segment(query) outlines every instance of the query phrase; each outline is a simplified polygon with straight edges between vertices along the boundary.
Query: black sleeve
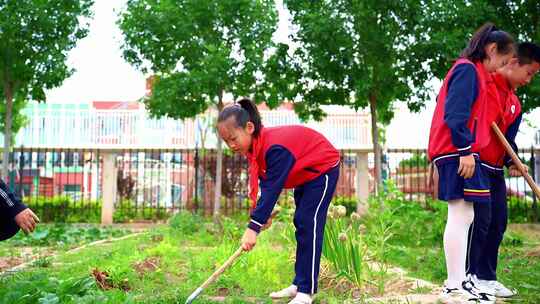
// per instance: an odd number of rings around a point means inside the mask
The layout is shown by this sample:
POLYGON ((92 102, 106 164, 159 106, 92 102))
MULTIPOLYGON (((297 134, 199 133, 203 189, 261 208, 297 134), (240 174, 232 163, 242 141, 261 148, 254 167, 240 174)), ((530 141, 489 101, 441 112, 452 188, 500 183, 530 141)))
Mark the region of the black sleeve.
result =
POLYGON ((6 212, 9 217, 13 218, 22 211, 28 207, 23 204, 19 198, 15 196, 13 192, 11 192, 6 184, 0 179, 0 205, 2 212, 6 212))

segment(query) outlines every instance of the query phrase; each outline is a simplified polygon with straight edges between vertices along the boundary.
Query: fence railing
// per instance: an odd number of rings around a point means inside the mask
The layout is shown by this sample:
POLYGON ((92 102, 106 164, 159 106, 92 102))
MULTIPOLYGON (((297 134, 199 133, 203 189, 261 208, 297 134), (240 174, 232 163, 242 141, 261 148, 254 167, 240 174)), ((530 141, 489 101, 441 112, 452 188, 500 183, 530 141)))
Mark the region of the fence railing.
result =
MULTIPOLYGON (((55 218, 57 212, 63 220, 85 220, 85 216, 99 222, 105 191, 114 191, 114 216, 117 221, 160 218, 168 213, 183 209, 197 210, 206 214, 213 214, 216 167, 216 150, 170 149, 124 149, 120 150, 17 148, 11 155, 8 185, 39 213, 45 214, 45 220, 55 218), (104 156, 113 154, 114 172, 104 172, 104 156), (114 185, 104 185, 104 177, 108 174, 114 174, 114 185)), ((411 201, 424 201, 432 198, 433 189, 429 184, 429 166, 424 149, 390 149, 384 152, 383 167, 383 179, 392 181, 399 190, 411 201)), ((364 151, 342 150, 341 172, 335 196, 355 202, 365 193, 373 191, 373 154, 364 151), (361 174, 361 168, 367 168, 366 174, 361 174)), ((249 203, 247 196, 248 183, 247 162, 243 157, 225 151, 223 160, 221 212, 229 214, 246 211, 249 203)), ((525 213, 528 220, 538 220, 537 201, 523 178, 506 177, 509 199, 512 205, 525 213)), ((520 151, 520 156, 530 168, 531 175, 538 181, 540 150, 526 149, 520 151)), ((283 197, 291 199, 291 191, 283 193, 283 197)))
MULTIPOLYGON (((401 192, 402 191, 409 200, 422 201, 433 197, 433 187, 430 186, 429 180, 430 176, 429 165, 426 154, 426 150, 422 149, 389 149, 385 154, 385 170, 389 179, 393 181, 401 192)), ((540 213, 536 197, 523 177, 511 177, 505 174, 510 218, 515 221, 538 221, 540 218, 540 213)), ((527 149, 521 149, 518 154, 521 160, 528 166, 530 174, 538 185, 540 181, 540 149, 529 148, 527 149)))
MULTIPOLYGON (((50 104, 30 103, 22 112, 28 117, 28 124, 19 131, 15 139, 16 143, 25 147, 54 148, 66 148, 113 149, 132 148, 136 147, 161 149, 165 147, 179 149, 215 148, 217 141, 212 122, 217 115, 215 111, 210 110, 194 119, 178 120, 166 117, 157 119, 150 116, 143 106, 138 106, 133 109, 125 109, 103 110, 94 108, 87 104, 50 104)), ((344 149, 362 149, 369 148, 371 141, 369 115, 365 113, 345 112, 342 110, 328 113, 327 117, 319 122, 308 122, 304 124, 321 132, 329 138, 335 146, 344 149)), ((267 127, 286 124, 298 124, 302 123, 292 109, 275 111, 261 110, 262 119, 267 127)))
MULTIPOLYGON (((81 219, 76 213, 92 213, 98 222, 104 194, 104 156, 112 153, 114 157, 115 177, 115 218, 120 220, 154 218, 157 211, 167 213, 183 209, 198 210, 209 215, 213 212, 216 169, 216 150, 167 149, 103 150, 79 149, 18 148, 10 154, 9 177, 6 182, 15 193, 22 197, 25 203, 36 209, 38 213, 47 213, 46 220, 55 217, 54 212, 59 213, 62 219, 81 219)), ((248 209, 247 186, 247 161, 241 156, 231 154, 226 150, 223 157, 222 193, 221 210, 225 215, 248 209)), ((336 192, 337 196, 353 198, 356 194, 356 157, 354 152, 343 151, 340 178, 336 192)), ((292 193, 283 193, 285 198, 292 193)))

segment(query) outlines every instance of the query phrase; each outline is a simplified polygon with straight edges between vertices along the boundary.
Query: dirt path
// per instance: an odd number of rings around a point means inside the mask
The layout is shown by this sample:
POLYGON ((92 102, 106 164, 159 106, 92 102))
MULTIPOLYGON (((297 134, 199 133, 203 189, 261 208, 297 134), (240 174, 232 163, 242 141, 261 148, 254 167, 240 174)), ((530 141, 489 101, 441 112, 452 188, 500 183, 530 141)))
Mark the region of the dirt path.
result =
MULTIPOLYGON (((49 248, 45 248, 45 249, 37 254, 30 255, 26 258, 18 257, 12 257, 0 258, 0 275, 3 275, 7 273, 11 273, 19 271, 31 265, 40 259, 47 258, 52 258, 57 257, 58 253, 49 248)), ((72 249, 65 252, 69 254, 75 253, 85 248, 102 244, 106 244, 130 238, 144 234, 144 232, 137 232, 116 238, 112 238, 100 240, 77 247, 72 249)))

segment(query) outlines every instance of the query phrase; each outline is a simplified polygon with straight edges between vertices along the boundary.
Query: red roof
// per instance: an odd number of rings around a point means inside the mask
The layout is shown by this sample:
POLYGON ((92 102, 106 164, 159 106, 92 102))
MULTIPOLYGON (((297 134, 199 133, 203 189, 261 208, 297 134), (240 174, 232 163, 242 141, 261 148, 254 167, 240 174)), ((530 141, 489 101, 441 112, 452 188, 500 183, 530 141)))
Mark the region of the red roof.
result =
POLYGON ((93 101, 92 104, 95 109, 100 110, 136 110, 140 109, 141 105, 141 103, 134 101, 93 101))

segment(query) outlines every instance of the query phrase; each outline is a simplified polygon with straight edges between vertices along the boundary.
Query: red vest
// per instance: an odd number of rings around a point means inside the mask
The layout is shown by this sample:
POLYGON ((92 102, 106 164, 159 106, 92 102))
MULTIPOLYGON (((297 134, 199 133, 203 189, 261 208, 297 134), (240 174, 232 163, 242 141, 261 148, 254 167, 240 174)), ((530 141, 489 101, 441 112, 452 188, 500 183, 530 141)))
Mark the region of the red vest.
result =
POLYGON ((497 99, 497 93, 491 76, 486 70, 481 62, 474 63, 464 58, 459 58, 454 64, 446 76, 437 98, 437 102, 432 121, 430 132, 428 151, 429 160, 432 160, 438 156, 456 153, 458 153, 457 147, 453 146, 450 130, 444 119, 445 111, 445 103, 448 90, 448 83, 456 66, 460 64, 474 64, 477 72, 478 84, 478 95, 472 106, 471 113, 467 125, 474 137, 471 149, 472 152, 478 152, 488 144, 490 135, 490 128, 487 122, 486 109, 488 100, 495 98, 497 99))
MULTIPOLYGON (((521 104, 514 91, 509 85, 506 79, 501 74, 494 74, 493 79, 497 89, 499 98, 498 100, 489 101, 488 114, 488 120, 490 124, 495 121, 503 134, 506 134, 507 130, 521 113, 521 104)), ((481 160, 491 166, 502 167, 504 164, 504 157, 506 153, 504 147, 492 130, 491 139, 487 146, 480 151, 480 156, 481 160)))
POLYGON ((286 148, 295 157, 295 161, 294 165, 290 171, 284 187, 287 188, 294 188, 316 178, 333 167, 339 164, 340 156, 339 151, 320 133, 312 129, 302 126, 281 126, 277 127, 262 128, 258 137, 253 138, 252 147, 252 152, 247 155, 250 163, 250 196, 255 207, 258 191, 258 178, 264 179, 266 170, 266 152, 274 145, 280 145, 286 148))

